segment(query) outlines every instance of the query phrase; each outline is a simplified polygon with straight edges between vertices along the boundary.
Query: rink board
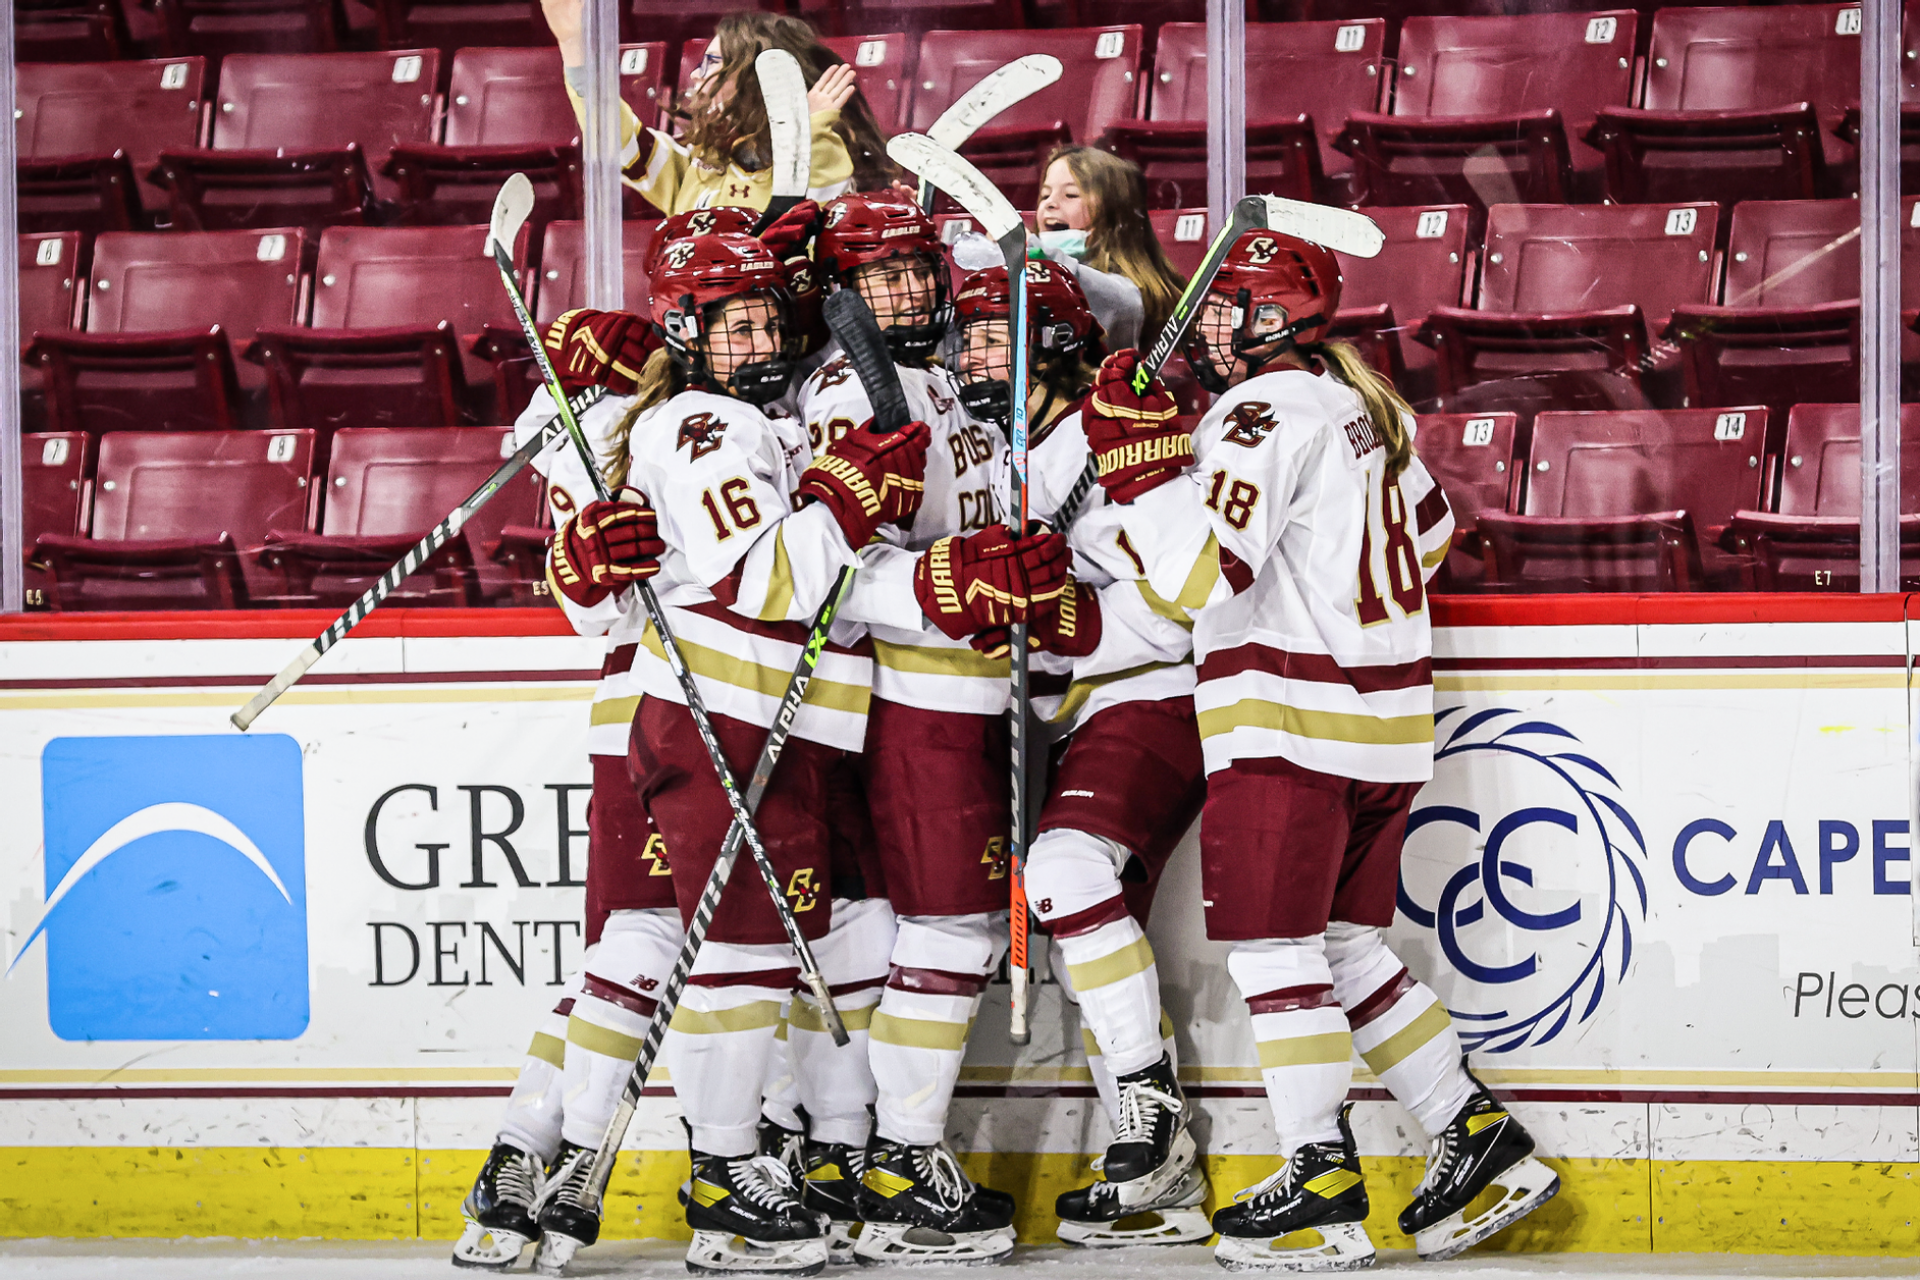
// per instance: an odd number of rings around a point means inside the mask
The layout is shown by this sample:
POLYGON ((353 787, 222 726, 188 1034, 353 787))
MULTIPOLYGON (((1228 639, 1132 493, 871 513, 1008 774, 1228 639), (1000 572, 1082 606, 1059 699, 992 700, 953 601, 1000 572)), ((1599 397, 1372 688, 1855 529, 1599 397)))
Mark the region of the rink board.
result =
MULTIPOLYGON (((0 899, 7 966, 0 993, 0 1235, 448 1236, 539 1011, 579 956, 588 777, 583 738, 600 645, 565 634, 552 613, 400 611, 371 619, 242 739, 225 717, 328 619, 311 615, 9 620, 0 630, 0 899)), ((1914 943, 1909 597, 1443 600, 1436 635, 1437 768, 1413 815, 1394 947, 1447 1001, 1484 1077, 1501 1088, 1564 1176, 1561 1198, 1501 1243, 1531 1249, 1920 1252, 1920 957, 1914 943)), ((1050 980, 1040 987, 1033 1043, 1016 1055, 1004 1038, 1006 986, 990 989, 949 1132, 974 1174, 1021 1196, 1028 1238, 1051 1238, 1051 1203, 1107 1141, 1073 1015, 1050 980)), ((1220 1196, 1270 1172, 1275 1147, 1244 1011, 1205 932, 1193 837, 1165 881, 1150 931, 1220 1196)), ((669 1079, 656 1072, 610 1202, 609 1235, 674 1235, 686 1158, 669 1079)), ((1419 1177, 1421 1145, 1411 1121, 1360 1067, 1354 1092, 1381 1245, 1404 1246, 1390 1221, 1419 1177)))

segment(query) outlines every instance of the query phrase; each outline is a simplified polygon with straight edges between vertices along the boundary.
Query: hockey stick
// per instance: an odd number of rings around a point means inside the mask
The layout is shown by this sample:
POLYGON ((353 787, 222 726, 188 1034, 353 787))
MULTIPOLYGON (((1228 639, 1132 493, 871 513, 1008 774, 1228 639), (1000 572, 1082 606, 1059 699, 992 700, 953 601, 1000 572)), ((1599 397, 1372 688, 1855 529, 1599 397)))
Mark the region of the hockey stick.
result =
POLYGON ((772 153, 772 198, 752 233, 758 235, 805 198, 810 180, 810 117, 805 79, 795 57, 785 50, 769 48, 757 54, 755 69, 768 120, 772 153))
MULTIPOLYGON (((1010 299, 1009 333, 1012 349, 1010 511, 1018 514, 1017 537, 1026 534, 1029 514, 1028 362, 1025 274, 1027 234, 1023 220, 1004 195, 971 164, 932 138, 905 133, 889 141, 888 156, 955 200, 1001 247, 1009 279, 1010 299)), ((1030 923, 1023 876, 1028 842, 1027 781, 1029 747, 1028 626, 1023 621, 1010 626, 1010 693, 1009 730, 1011 750, 1010 938, 1009 971, 1012 986, 1009 1037, 1017 1045, 1029 1043, 1030 923)))
MULTIPOLYGON (((846 1034, 810 947, 793 916, 778 877, 745 804, 738 783, 720 745, 704 703, 662 607, 649 582, 642 580, 635 586, 678 684, 738 824, 773 902, 777 914, 800 963, 801 976, 820 1003, 824 1019, 837 1044, 846 1044, 846 1034)), ((487 245, 550 394, 560 407, 564 424, 601 500, 611 497, 591 448, 567 405, 564 393, 512 272, 511 247, 533 206, 534 194, 529 179, 517 172, 504 183, 494 205, 487 245)))
MULTIPOLYGON (((1251 195, 1237 202, 1228 223, 1215 237, 1201 263, 1182 292, 1160 334, 1135 373, 1132 386, 1141 394, 1187 337, 1204 298, 1216 278, 1224 259, 1242 234, 1262 228, 1308 240, 1347 255, 1370 258, 1378 255, 1384 243, 1384 234, 1369 217, 1351 211, 1274 196, 1251 195)), ((1092 457, 1055 514, 1054 527, 1062 532, 1069 528, 1097 480, 1097 463, 1092 457)))
MULTIPOLYGON (((340 641, 434 553, 457 536, 469 519, 565 430, 564 418, 557 413, 475 490, 400 559, 241 708, 230 716, 230 723, 243 732, 325 654, 340 641)), ((578 416, 605 396, 605 388, 597 387, 584 391, 571 402, 571 411, 578 416)))
MULTIPOLYGON (((976 132, 1009 108, 1061 79, 1062 67, 1058 59, 1050 55, 1033 54, 1021 57, 992 71, 947 108, 927 130, 927 136, 940 145, 955 153, 976 132)), ((922 174, 917 201, 924 212, 932 212, 936 189, 934 183, 922 174)))

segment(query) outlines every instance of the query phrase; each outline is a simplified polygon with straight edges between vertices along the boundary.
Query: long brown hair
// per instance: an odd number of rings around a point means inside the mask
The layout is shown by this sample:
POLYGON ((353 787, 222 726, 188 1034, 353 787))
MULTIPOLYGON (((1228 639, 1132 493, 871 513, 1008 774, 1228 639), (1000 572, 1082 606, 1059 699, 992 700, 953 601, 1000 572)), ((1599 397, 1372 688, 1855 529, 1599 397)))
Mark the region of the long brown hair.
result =
MULTIPOLYGON (((817 30, 802 19, 755 10, 730 14, 720 19, 715 32, 722 58, 720 67, 685 104, 689 121, 682 141, 700 160, 719 169, 734 161, 750 170, 764 167, 771 162, 771 144, 765 106, 752 65, 760 52, 773 47, 793 53, 809 88, 829 66, 845 61, 819 41, 817 30), (715 104, 722 92, 731 94, 724 103, 715 104)), ((863 92, 856 92, 843 109, 835 130, 847 148, 853 164, 855 188, 863 190, 885 189, 900 173, 886 156, 884 138, 863 92)))
POLYGON ((651 352, 638 377, 633 403, 610 434, 607 453, 599 461, 601 472, 610 490, 618 490, 628 479, 631 459, 629 445, 632 430, 640 415, 669 399, 680 390, 669 351, 663 346, 651 352))
POLYGON ((1414 456, 1413 442, 1407 431, 1405 415, 1411 416, 1413 410, 1388 379, 1366 360, 1353 345, 1343 342, 1323 342, 1312 347, 1311 353, 1324 361, 1332 374, 1360 397, 1367 415, 1385 443, 1388 452, 1387 469, 1390 476, 1400 475, 1414 456))
POLYGON ((1140 288, 1144 312, 1141 343, 1148 346, 1159 336, 1179 297, 1185 283, 1169 263, 1149 221, 1146 185, 1140 166, 1115 154, 1076 144, 1059 146, 1048 155, 1041 177, 1059 160, 1064 160, 1089 208, 1086 264, 1098 270, 1125 276, 1140 288))

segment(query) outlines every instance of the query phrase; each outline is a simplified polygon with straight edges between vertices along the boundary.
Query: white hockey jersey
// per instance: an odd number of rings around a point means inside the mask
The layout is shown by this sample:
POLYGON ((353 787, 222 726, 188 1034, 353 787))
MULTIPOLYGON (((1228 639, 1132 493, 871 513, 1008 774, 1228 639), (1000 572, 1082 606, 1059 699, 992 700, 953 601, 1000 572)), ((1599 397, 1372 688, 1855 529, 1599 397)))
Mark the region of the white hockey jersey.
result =
MULTIPOLYGON (((800 420, 723 395, 689 389, 640 415, 630 436, 629 483, 647 494, 659 514, 659 532, 669 549, 653 584, 705 703, 713 713, 769 728, 801 653, 810 624, 842 569, 859 563, 829 511, 819 503, 795 510, 792 493, 813 454, 800 420)), ((836 624, 792 731, 803 738, 851 752, 861 750, 873 677, 871 658, 849 646, 859 628, 836 624)), ((636 589, 624 595, 625 627, 638 632, 640 647, 633 667, 637 684, 646 695, 685 703, 657 632, 646 618, 636 589)))
POLYGON ((1369 782, 1422 782, 1432 775, 1433 712, 1430 623, 1424 584, 1445 556, 1454 523, 1443 493, 1417 458, 1396 478, 1386 472, 1387 451, 1356 393, 1332 376, 1289 368, 1256 376, 1219 398, 1193 435, 1197 466, 1186 477, 1152 491, 1122 509, 1121 523, 1152 591, 1193 615, 1198 678, 1195 701, 1209 773, 1241 757, 1283 757, 1305 768, 1369 782))
MULTIPOLYGON (((918 555, 943 537, 984 529, 1000 520, 993 466, 1007 448, 997 429, 974 422, 960 405, 946 371, 897 366, 910 411, 931 430, 922 503, 909 529, 884 525, 876 541, 861 550, 861 569, 841 616, 865 624, 873 642, 876 695, 894 703, 928 710, 991 715, 1006 711, 1009 673, 1007 659, 989 659, 962 641, 953 641, 925 618, 913 590, 913 574, 918 555)), ((826 360, 803 384, 799 406, 813 447, 820 448, 860 427, 873 416, 870 402, 850 364, 835 345, 826 360)))

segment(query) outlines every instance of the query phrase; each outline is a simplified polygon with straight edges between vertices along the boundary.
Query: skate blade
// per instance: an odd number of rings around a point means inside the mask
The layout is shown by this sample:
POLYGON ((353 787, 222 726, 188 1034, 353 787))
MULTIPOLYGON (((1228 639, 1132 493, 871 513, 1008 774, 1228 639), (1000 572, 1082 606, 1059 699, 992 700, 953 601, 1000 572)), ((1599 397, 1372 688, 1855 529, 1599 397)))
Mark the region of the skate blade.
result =
POLYGON ((508 1270, 515 1265, 530 1238, 516 1233, 491 1229, 469 1219, 453 1252, 451 1261, 456 1267, 499 1272, 508 1270))
POLYGON ((1167 1207, 1155 1210, 1145 1210, 1107 1224, 1060 1219, 1057 1234, 1064 1243, 1085 1248, 1111 1248, 1184 1244, 1207 1240, 1215 1233, 1206 1214, 1190 1208, 1167 1207))
POLYGON ((905 1224, 882 1224, 867 1221, 854 1247, 855 1259, 862 1266, 902 1265, 907 1266, 936 1265, 984 1266, 998 1264, 1011 1256, 1015 1241, 1013 1229, 956 1234, 905 1224))
POLYGON ((839 1267, 851 1266, 855 1264, 854 1248, 863 1226, 859 1220, 832 1220, 827 1238, 829 1265, 839 1267))
POLYGON ((829 1258, 826 1237, 761 1244, 715 1231, 696 1230, 686 1256, 686 1266, 689 1273, 711 1275, 771 1275, 812 1276, 823 1271, 829 1258))
POLYGON ((1464 1210, 1418 1233, 1415 1238, 1417 1255, 1426 1261, 1443 1261, 1454 1257, 1511 1225, 1550 1200, 1559 1190, 1559 1177, 1537 1160, 1529 1157, 1518 1162, 1489 1183, 1487 1189, 1500 1191, 1500 1198, 1470 1223, 1463 1221, 1464 1210))
POLYGON ((550 1231, 543 1234, 533 1262, 533 1273, 543 1276, 555 1277, 564 1275, 578 1250, 583 1246, 583 1242, 557 1232, 550 1231))
POLYGON ((1255 1271, 1326 1272, 1359 1270, 1372 1266, 1377 1252, 1361 1222, 1328 1223, 1275 1238, 1250 1238, 1221 1236, 1215 1252, 1215 1261, 1229 1271, 1255 1271))

